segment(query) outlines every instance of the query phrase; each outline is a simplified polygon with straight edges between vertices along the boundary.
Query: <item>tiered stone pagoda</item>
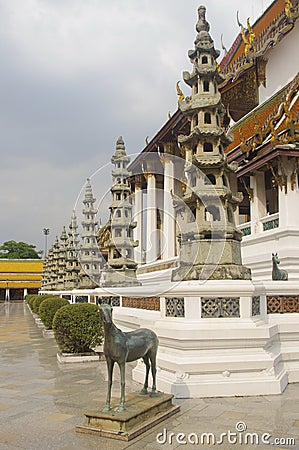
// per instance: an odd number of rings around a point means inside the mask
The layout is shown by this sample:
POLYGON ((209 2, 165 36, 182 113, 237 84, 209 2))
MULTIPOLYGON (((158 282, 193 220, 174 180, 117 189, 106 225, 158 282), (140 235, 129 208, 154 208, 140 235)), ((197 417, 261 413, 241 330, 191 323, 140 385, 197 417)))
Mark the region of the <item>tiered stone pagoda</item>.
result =
POLYGON ((112 203, 110 207, 110 219, 106 230, 110 233, 110 238, 107 243, 108 253, 108 261, 103 270, 101 280, 101 286, 106 287, 115 286, 132 286, 141 284, 136 280, 136 274, 137 264, 133 261, 134 253, 134 247, 138 246, 138 241, 133 241, 133 230, 136 226, 136 222, 132 222, 132 215, 131 188, 129 178, 131 174, 127 168, 130 159, 126 154, 123 138, 119 137, 116 144, 116 150, 110 161, 115 165, 112 175, 113 185, 111 189, 112 199, 112 203))
POLYGON ((94 206, 96 200, 93 195, 90 180, 88 178, 85 189, 85 196, 83 202, 83 214, 84 218, 82 222, 83 231, 81 235, 82 241, 79 256, 79 260, 81 265, 81 269, 79 275, 79 287, 83 289, 93 288, 98 286, 100 277, 100 266, 102 261, 96 239, 98 222, 96 220, 97 211, 94 206))
POLYGON ((72 212, 71 222, 69 226, 68 237, 66 247, 66 262, 65 285, 65 289, 73 289, 77 287, 79 280, 78 276, 80 271, 80 268, 77 254, 78 254, 79 237, 77 221, 75 211, 72 212))
POLYGON ((235 226, 234 213, 243 196, 238 193, 233 193, 230 187, 230 182, 236 184, 236 164, 229 164, 225 155, 225 150, 231 140, 225 131, 223 124, 225 112, 217 86, 224 80, 217 68, 216 59, 219 55, 219 51, 215 50, 213 41, 209 33, 210 26, 205 18, 205 6, 200 6, 198 10, 197 34, 194 50, 189 50, 188 55, 193 66, 193 72, 183 72, 184 81, 192 88, 191 96, 179 102, 180 109, 190 123, 190 134, 180 135, 178 139, 185 157, 186 189, 181 199, 175 202, 177 215, 183 216, 183 220, 179 238, 181 248, 180 253, 180 266, 172 272, 172 281, 199 279, 250 279, 250 270, 242 266, 240 242, 242 234, 235 226))
POLYGON ((60 237, 59 245, 59 249, 57 267, 57 282, 56 289, 61 290, 65 289, 65 285, 66 263, 66 254, 67 236, 66 231, 64 226, 60 237))

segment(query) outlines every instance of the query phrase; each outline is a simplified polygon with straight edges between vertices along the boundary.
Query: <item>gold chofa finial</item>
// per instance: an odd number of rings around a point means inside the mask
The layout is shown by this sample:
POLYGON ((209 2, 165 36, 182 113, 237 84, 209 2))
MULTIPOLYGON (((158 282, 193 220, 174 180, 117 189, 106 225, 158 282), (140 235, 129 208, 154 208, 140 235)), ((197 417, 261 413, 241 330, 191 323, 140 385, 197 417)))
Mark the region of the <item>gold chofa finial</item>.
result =
POLYGON ((172 112, 168 111, 168 119, 172 118, 171 117, 171 113, 172 112))
POLYGON ((220 38, 221 40, 221 44, 222 48, 224 51, 225 55, 226 55, 228 51, 227 50, 225 46, 224 47, 223 38, 223 33, 222 33, 220 38))
POLYGON ((252 43, 255 39, 256 36, 250 24, 250 17, 248 17, 247 20, 247 28, 249 36, 249 43, 252 44, 252 43))
POLYGON ((149 136, 146 136, 145 141, 147 146, 149 143, 149 136))
POLYGON ((293 17, 293 5, 291 1, 292 0, 286 0, 285 3, 285 13, 286 17, 290 19, 291 18, 293 17))
POLYGON ((177 81, 176 86, 178 98, 178 103, 181 103, 184 99, 185 98, 183 93, 179 86, 180 81, 177 81))

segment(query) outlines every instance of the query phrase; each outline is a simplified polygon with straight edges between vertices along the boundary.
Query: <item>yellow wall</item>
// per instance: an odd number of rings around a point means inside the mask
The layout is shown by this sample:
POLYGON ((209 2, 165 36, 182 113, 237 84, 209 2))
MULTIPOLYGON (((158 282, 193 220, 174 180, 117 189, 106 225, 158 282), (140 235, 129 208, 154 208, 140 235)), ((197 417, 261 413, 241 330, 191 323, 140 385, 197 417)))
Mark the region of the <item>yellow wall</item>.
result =
POLYGON ((41 283, 43 266, 43 260, 0 260, 0 288, 28 288, 33 287, 37 288, 41 287, 41 283))

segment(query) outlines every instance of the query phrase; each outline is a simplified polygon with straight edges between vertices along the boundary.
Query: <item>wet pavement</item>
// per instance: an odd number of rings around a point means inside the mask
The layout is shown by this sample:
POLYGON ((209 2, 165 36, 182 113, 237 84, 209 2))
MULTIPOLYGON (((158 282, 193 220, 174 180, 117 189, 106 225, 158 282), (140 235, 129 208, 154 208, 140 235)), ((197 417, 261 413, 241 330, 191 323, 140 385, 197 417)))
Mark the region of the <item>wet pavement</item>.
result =
MULTIPOLYGON (((272 396, 174 400, 174 403, 181 405, 181 412, 127 443, 75 432, 75 426, 84 422, 84 411, 100 408, 104 405, 106 386, 106 365, 104 361, 99 362, 59 365, 56 358, 57 350, 55 338, 43 337, 42 330, 38 328, 26 304, 22 303, 0 303, 0 449, 54 450, 83 449, 123 449, 128 448, 134 450, 144 449, 207 448, 237 449, 241 448, 258 449, 280 448, 299 449, 299 384, 290 384, 282 395, 272 396), (274 438, 281 440, 274 445, 274 438), (210 436, 203 435, 210 432, 210 436)), ((141 385, 131 380, 131 371, 135 364, 127 364, 126 392, 130 392, 141 389, 141 385)), ((120 392, 118 367, 115 371, 115 379, 112 396, 118 397, 120 392)))

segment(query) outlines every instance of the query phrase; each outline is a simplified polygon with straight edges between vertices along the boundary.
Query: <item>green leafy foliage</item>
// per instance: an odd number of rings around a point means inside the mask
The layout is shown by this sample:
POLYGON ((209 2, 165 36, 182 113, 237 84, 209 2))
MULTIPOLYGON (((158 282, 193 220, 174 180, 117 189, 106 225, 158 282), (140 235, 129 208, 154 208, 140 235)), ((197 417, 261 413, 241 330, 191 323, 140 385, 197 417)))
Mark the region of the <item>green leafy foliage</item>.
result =
POLYGON ((97 305, 86 303, 80 303, 78 304, 70 304, 59 309, 54 316, 53 327, 57 343, 61 351, 67 353, 83 353, 90 352, 92 348, 102 343, 103 339, 103 329, 97 305))
POLYGON ((47 329, 52 329, 52 325, 54 317, 56 313, 60 308, 70 304, 69 303, 68 300, 58 297, 51 297, 42 301, 39 307, 39 309, 38 314, 44 325, 47 329))
POLYGON ((32 304, 33 300, 37 297, 37 294, 27 294, 25 298, 26 303, 28 304, 30 308, 32 308, 32 304))
POLYGON ((35 295, 33 299, 34 300, 30 300, 30 306, 33 313, 38 314, 40 305, 45 299, 53 297, 53 295, 49 294, 45 294, 43 295, 35 295))
POLYGON ((18 242, 11 240, 3 243, 0 247, 0 258, 3 259, 40 259, 39 253, 42 253, 36 251, 36 246, 22 242, 18 242))

